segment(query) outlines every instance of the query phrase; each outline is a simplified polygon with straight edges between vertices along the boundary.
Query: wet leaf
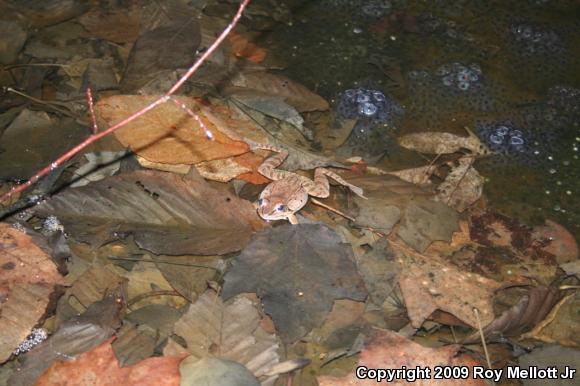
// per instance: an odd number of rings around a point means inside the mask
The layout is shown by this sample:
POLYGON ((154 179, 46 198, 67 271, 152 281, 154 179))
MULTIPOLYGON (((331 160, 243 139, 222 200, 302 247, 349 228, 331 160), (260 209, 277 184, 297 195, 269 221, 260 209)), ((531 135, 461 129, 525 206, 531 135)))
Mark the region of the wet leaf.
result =
MULTIPOLYGON (((432 376, 426 379, 418 379, 411 383, 418 386, 437 385, 443 386, 450 385, 459 385, 482 386, 486 385, 486 380, 476 380, 470 377, 459 380, 436 380, 432 378, 435 366, 465 366, 470 367, 483 365, 467 354, 457 355, 460 345, 453 345, 437 348, 424 347, 392 331, 373 328, 365 340, 365 346, 360 355, 359 366, 364 366, 369 369, 385 369, 394 373, 396 369, 414 369, 418 367, 424 368, 430 367, 432 376)), ((362 380, 356 377, 353 370, 349 375, 341 378, 327 375, 317 377, 320 386, 351 386, 376 385, 378 381, 374 379, 362 380)), ((394 378, 388 381, 397 384, 403 384, 403 380, 394 378)), ((467 373, 472 374, 471 369, 467 373)))
POLYGON ((155 264, 164 277, 180 295, 192 302, 207 288, 207 282, 215 278, 217 273, 224 267, 224 261, 217 256, 198 256, 188 255, 182 256, 156 255, 152 255, 155 264))
MULTIPOLYGON (((194 164, 204 161, 227 158, 245 153, 249 150, 249 146, 240 140, 234 140, 216 126, 213 122, 213 116, 209 108, 201 106, 193 98, 177 97, 178 101, 197 113, 214 136, 214 140, 209 140, 203 129, 194 118, 176 104, 170 101, 161 105, 116 131, 115 135, 122 144, 129 147, 140 156, 150 161, 172 164, 194 164)), ((118 122, 159 98, 155 96, 119 95, 102 99, 96 106, 98 116, 110 125, 118 122)))
POLYGON ((181 383, 183 385, 225 386, 260 386, 260 382, 256 379, 252 373, 242 365, 233 361, 215 358, 205 358, 198 360, 192 356, 185 359, 180 365, 181 383))
POLYGON ((137 309, 134 311, 126 315, 125 319, 138 325, 145 325, 157 331, 157 342, 159 343, 165 341, 172 333, 174 324, 181 316, 181 312, 174 308, 166 305, 152 304, 137 309))
POLYGON ((13 287, 18 284, 44 284, 48 286, 53 286, 56 284, 65 284, 66 282, 58 272, 56 266, 47 253, 33 242, 33 238, 29 235, 17 229, 6 223, 0 223, 0 298, 5 299, 13 287))
POLYGON ((46 284, 21 283, 14 286, 10 292, 7 300, 0 304, 0 326, 2 326, 0 333, 0 364, 8 360, 19 344, 25 340, 32 330, 46 313, 50 301, 50 297, 54 290, 53 286, 46 284))
POLYGON ((227 182, 237 177, 242 174, 249 173, 251 169, 242 165, 237 162, 235 157, 229 158, 202 162, 195 165, 196 168, 202 177, 210 180, 222 182, 227 182))
POLYGON ((426 154, 448 154, 457 152, 463 149, 466 149, 477 155, 482 154, 486 154, 486 149, 477 136, 472 134, 467 137, 458 136, 450 133, 440 132, 421 132, 405 135, 399 138, 399 144, 404 148, 426 154))
POLYGON ((173 20, 171 24, 164 25, 145 32, 138 38, 133 47, 129 58, 121 84, 122 91, 126 93, 135 93, 140 89, 159 77, 166 77, 169 72, 181 68, 187 68, 193 63, 197 49, 201 41, 200 27, 197 18, 184 16, 173 20))
POLYGON ((472 158, 463 157, 458 160, 459 165, 455 165, 445 179, 436 189, 438 193, 435 199, 448 205, 460 212, 464 211, 482 196, 484 179, 472 166, 474 159, 472 158))
POLYGON ((56 363, 38 380, 38 384, 50 386, 55 385, 72 384, 82 386, 135 385, 133 384, 148 385, 180 386, 179 365, 183 357, 158 357, 146 359, 133 366, 125 368, 120 367, 112 348, 110 342, 105 342, 91 351, 83 354, 75 359, 56 363))
MULTIPOLYGON (((547 345, 542 347, 537 347, 531 352, 518 357, 519 365, 524 369, 535 367, 542 369, 554 367, 558 369, 558 374, 569 374, 570 370, 580 369, 580 353, 578 349, 571 348, 554 345, 547 345)), ((546 380, 538 377, 535 379, 527 379, 523 381, 524 386, 543 386, 549 383, 555 386, 567 386, 578 381, 562 378, 558 380, 554 379, 546 380)), ((573 378, 578 379, 577 371, 573 378)))
POLYGON ((250 202, 237 198, 225 190, 219 190, 212 187, 199 177, 185 180, 173 174, 149 171, 138 171, 132 173, 111 177, 85 187, 67 190, 38 207, 41 213, 56 213, 68 232, 77 240, 93 244, 102 244, 128 233, 132 234, 139 246, 157 254, 221 254, 239 250, 248 242, 254 227, 258 229, 264 226, 250 202))
POLYGON ((482 325, 485 326, 492 322, 494 318, 492 299, 494 293, 502 284, 473 273, 464 272, 449 264, 433 256, 427 257, 414 252, 398 244, 397 249, 399 258, 403 265, 402 271, 399 277, 399 282, 409 317, 413 326, 417 328, 436 310, 448 312, 472 327, 478 327, 477 317, 472 309, 477 308, 482 325))
POLYGON ((251 90, 264 93, 265 95, 282 97, 287 103, 295 108, 299 112, 319 110, 323 111, 328 109, 329 105, 323 98, 307 89, 306 87, 282 75, 268 73, 266 72, 244 72, 237 75, 230 81, 231 85, 227 87, 225 91, 229 96, 241 92, 251 90))
POLYGON ((292 125, 302 132, 304 120, 296 110, 284 101, 282 97, 274 97, 257 93, 245 92, 243 93, 237 93, 233 96, 236 100, 250 108, 277 119, 288 123, 292 125))
POLYGON ((174 333, 182 337, 187 344, 187 350, 191 353, 193 358, 199 359, 211 356, 232 360, 245 365, 251 372, 255 373, 279 362, 278 345, 275 335, 269 334, 260 326, 260 316, 255 304, 247 298, 239 297, 225 303, 212 291, 208 291, 199 297, 197 301, 190 306, 187 311, 174 325, 174 333))
POLYGON ((172 286, 165 278, 159 269, 147 259, 147 262, 142 261, 134 265, 130 271, 124 275, 128 280, 127 289, 126 288, 128 299, 139 299, 139 301, 133 301, 132 304, 137 307, 153 304, 165 304, 177 308, 184 307, 187 303, 185 299, 179 296, 146 296, 154 291, 173 292, 172 286))
POLYGON ((554 255, 559 263, 564 263, 577 261, 580 255, 579 248, 574 236, 565 228, 561 225, 551 220, 547 219, 544 226, 540 226, 534 227, 532 236, 532 238, 548 245, 542 247, 542 249, 554 255))
POLYGON ((87 159, 87 163, 77 169, 73 174, 71 187, 76 187, 85 186, 91 182, 95 182, 114 174, 119 170, 121 159, 127 154, 125 151, 115 152, 103 151, 105 152, 91 153, 87 153, 83 156, 87 159))
POLYGON ((335 299, 347 298, 360 301, 364 300, 367 294, 363 283, 356 270, 351 247, 342 243, 340 237, 326 226, 318 224, 307 224, 291 225, 287 224, 260 232, 234 261, 234 265, 226 275, 222 294, 225 300, 238 293, 256 292, 262 301, 267 313, 272 316, 277 329, 284 341, 294 342, 322 323, 330 310, 335 299))
POLYGON ((125 323, 121 329, 117 332, 115 341, 111 344, 120 367, 126 367, 131 366, 149 357, 153 356, 156 342, 155 330, 145 326, 137 326, 130 323, 125 323))
POLYGON ((57 325, 83 312, 92 304, 103 298, 111 288, 116 288, 122 284, 124 279, 115 273, 112 265, 103 266, 96 263, 84 272, 75 280, 73 284, 58 301, 57 308, 57 325))
POLYGON ((441 240, 450 241, 454 232, 458 230, 458 216, 456 212, 445 205, 440 203, 427 200, 413 200, 405 207, 403 216, 399 227, 396 234, 409 245, 421 253, 434 241, 441 240))
MULTIPOLYGON (((548 314, 554 305, 560 300, 561 296, 557 286, 550 287, 542 286, 535 286, 529 288, 526 294, 521 297, 518 303, 502 313, 499 317, 495 318, 490 324, 484 326, 483 331, 486 341, 495 341, 504 337, 515 337, 531 329, 544 319, 548 314)), ((480 341, 480 333, 477 331, 461 342, 465 344, 474 343, 480 341)))
POLYGON ((232 54, 236 57, 240 57, 245 58, 251 62, 258 63, 262 62, 265 58, 267 54, 266 50, 258 46, 250 41, 243 35, 232 32, 227 36, 231 46, 231 50, 232 54))
POLYGON ((141 14, 141 7, 136 4, 132 4, 128 8, 112 7, 106 11, 101 7, 96 7, 79 17, 78 20, 93 36, 116 43, 134 43, 139 34, 139 25, 141 14))
MULTIPOLYGON (((120 325, 120 311, 123 304, 117 297, 112 295, 103 300, 93 304, 82 315, 74 317, 67 321, 51 336, 45 341, 26 354, 20 370, 11 377, 9 384, 15 386, 26 386, 35 384, 37 378, 56 362, 65 359, 70 359, 82 353, 92 350, 113 335, 115 331, 120 325)), ((36 384, 52 384, 47 382, 43 383, 42 379, 36 384)), ((74 368, 77 373, 79 368, 74 368)), ((68 379, 72 384, 76 383, 68 379)), ((67 373, 69 377, 73 374, 67 373)), ((95 381, 94 376, 91 381, 95 381)), ((57 362, 56 367, 60 366, 57 362)))

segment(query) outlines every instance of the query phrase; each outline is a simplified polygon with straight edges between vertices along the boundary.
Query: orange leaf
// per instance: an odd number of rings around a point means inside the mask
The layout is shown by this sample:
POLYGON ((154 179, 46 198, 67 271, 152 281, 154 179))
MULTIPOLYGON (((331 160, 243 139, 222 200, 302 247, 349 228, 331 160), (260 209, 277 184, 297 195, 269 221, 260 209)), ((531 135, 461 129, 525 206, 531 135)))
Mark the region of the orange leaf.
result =
MULTIPOLYGON (((139 155, 149 161, 173 164, 195 164, 203 161, 226 158, 247 152, 250 148, 245 142, 232 138, 232 135, 224 134, 224 128, 218 128, 214 122, 216 118, 209 109, 196 103, 193 98, 179 97, 178 101, 197 113, 205 125, 214 134, 214 140, 208 140, 198 122, 173 102, 167 102, 150 111, 116 131, 115 135, 122 144, 129 147, 139 155)), ((103 99, 97 105, 98 116, 111 125, 134 113, 155 100, 156 96, 120 95, 103 99)))
POLYGON ((180 382, 179 364, 184 357, 155 357, 146 359, 133 366, 121 368, 115 356, 109 340, 91 351, 84 353, 72 360, 64 362, 56 362, 36 382, 36 386, 61 386, 70 385, 85 386, 150 385, 178 386, 180 382))
POLYGON ((265 58, 267 54, 266 50, 249 41, 248 39, 241 35, 231 32, 228 36, 231 46, 232 54, 237 57, 243 57, 254 63, 258 63, 262 62, 265 58))

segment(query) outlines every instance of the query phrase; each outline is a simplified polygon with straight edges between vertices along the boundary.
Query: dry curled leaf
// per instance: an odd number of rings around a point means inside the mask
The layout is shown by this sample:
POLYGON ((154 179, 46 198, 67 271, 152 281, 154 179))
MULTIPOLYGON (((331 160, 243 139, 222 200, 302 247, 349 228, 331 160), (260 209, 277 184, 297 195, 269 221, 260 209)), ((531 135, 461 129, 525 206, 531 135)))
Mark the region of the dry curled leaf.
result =
MULTIPOLYGON (((512 337, 517 336, 529 330, 535 326, 545 318, 556 303, 560 300, 561 296, 560 292, 557 286, 546 287, 541 285, 528 288, 528 292, 521 297, 519 302, 504 312, 490 323, 483 328, 483 333, 487 341, 493 341, 505 337, 512 337)), ((480 341, 480 333, 477 331, 462 341, 463 345, 480 341)))
POLYGON ((447 175, 445 179, 436 189, 438 193, 435 199, 448 205, 460 212, 462 212, 482 196, 484 179, 472 166, 474 159, 472 158, 463 157, 458 160, 458 165, 453 166, 451 172, 447 175))

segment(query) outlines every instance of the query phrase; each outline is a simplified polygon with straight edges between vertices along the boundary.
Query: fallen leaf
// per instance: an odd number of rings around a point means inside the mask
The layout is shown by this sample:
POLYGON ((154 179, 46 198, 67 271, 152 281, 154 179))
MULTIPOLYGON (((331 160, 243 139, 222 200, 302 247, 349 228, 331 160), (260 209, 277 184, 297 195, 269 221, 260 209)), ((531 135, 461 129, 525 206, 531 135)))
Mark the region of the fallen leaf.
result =
MULTIPOLYGON (((163 104, 119 129, 114 134, 123 145, 129 147, 140 156, 150 161, 172 164, 194 164, 204 161, 226 158, 245 153, 249 150, 248 145, 240 140, 234 140, 220 131, 208 116, 212 115, 210 109, 195 102, 194 98, 180 97, 175 97, 178 102, 185 105, 193 111, 197 110, 197 114, 214 136, 213 140, 208 139, 203 129, 196 120, 176 104, 170 101, 163 104)), ((113 125, 144 107, 158 98, 158 96, 118 95, 102 99, 96 104, 97 115, 109 125, 113 125)))
POLYGON ((165 304, 177 308, 181 308, 187 304, 186 299, 180 296, 146 296, 153 291, 162 291, 173 292, 172 286, 164 277, 159 269, 149 261, 142 261, 135 264, 130 271, 124 274, 127 279, 126 294, 129 299, 139 299, 139 301, 132 301, 132 305, 139 307, 152 304, 165 304))
POLYGON ((263 61, 267 54, 266 50, 258 46, 254 43, 250 41, 244 36, 242 34, 238 34, 234 32, 229 32, 228 37, 231 46, 231 50, 232 54, 236 57, 241 57, 245 58, 250 61, 255 63, 259 63, 263 61))
POLYGON ((274 228, 268 229, 257 234, 249 245, 235 258, 233 267, 227 272, 222 292, 223 299, 227 299, 239 293, 256 292, 262 301, 266 312, 273 318, 277 330, 285 342, 294 342, 322 323, 330 310, 335 299, 347 298, 360 301, 364 300, 367 294, 363 283, 356 270, 351 247, 342 243, 340 237, 326 226, 319 224, 307 224, 291 225, 287 224, 274 228))
POLYGON ((534 227, 533 231, 532 238, 541 242, 547 242, 547 245, 540 248, 552 254, 556 257, 556 261, 561 264, 571 262, 578 260, 580 254, 578 245, 573 235, 565 228, 561 225, 551 220, 547 219, 544 226, 540 226, 534 227))
POLYGON ((304 130, 303 126, 304 120, 300 114, 291 106, 284 101, 282 97, 275 97, 253 92, 241 92, 233 95, 236 100, 248 107, 269 116, 292 125, 302 132, 304 130))
POLYGON ((64 285, 66 282, 57 270, 56 266, 47 253, 33 242, 33 238, 29 235, 17 229, 6 223, 0 223, 0 299, 6 299, 9 293, 14 286, 20 284, 43 284, 50 287, 59 284, 64 285))
POLYGON ((248 173, 252 169, 240 165, 236 160, 234 156, 230 158, 201 162, 195 165, 195 167, 202 177, 211 180, 222 182, 228 182, 242 174, 248 173))
POLYGON ((482 196, 484 179, 472 166, 474 158, 461 157, 458 161, 458 165, 453 165, 451 172, 447 175, 445 179, 436 189, 438 193, 435 197, 436 200, 444 203, 462 213, 482 196))
POLYGON ((287 103, 295 108, 298 112, 313 111, 318 110, 323 111, 329 108, 328 102, 318 95, 312 92, 302 85, 282 75, 268 73, 266 72, 241 72, 230 80, 230 86, 226 87, 224 91, 227 95, 231 95, 249 90, 261 92, 266 95, 282 97, 287 103))
POLYGON ((78 20, 93 36, 116 43, 134 43, 139 34, 139 25, 141 14, 141 7, 135 4, 131 4, 128 8, 112 7, 106 10, 100 7, 96 7, 79 17, 78 20))
MULTIPOLYGON (((506 310, 489 324, 484 326, 483 333, 487 342, 501 340, 505 337, 515 337, 530 330, 545 318, 556 303, 562 298, 557 286, 548 287, 540 285, 529 287, 528 292, 522 295, 518 303, 506 310)), ((480 341, 480 332, 478 330, 461 342, 464 344, 476 343, 480 341)))
MULTIPOLYGON (((93 349, 111 337, 120 325, 120 311, 123 305, 118 296, 118 291, 113 291, 110 296, 101 301, 94 303, 81 316, 75 316, 63 324, 55 333, 24 356, 23 361, 18 372, 14 373, 9 380, 9 385, 20 386, 28 386, 36 383, 40 385, 53 384, 45 381, 47 374, 37 381, 42 374, 53 365, 57 368, 61 366, 68 366, 76 361, 60 363, 57 362, 64 359, 69 359, 93 349)), ((73 366, 72 375, 69 370, 63 376, 72 384, 80 384, 68 379, 75 373, 80 376, 84 371, 78 372, 78 368, 73 366)), ((54 384, 61 384, 65 382, 61 379, 60 383, 54 380, 54 384)), ((95 382, 96 378, 93 376, 90 381, 95 382)))
POLYGON ((183 361, 180 366, 181 382, 182 385, 225 386, 260 386, 260 383, 251 372, 242 365, 234 361, 215 358, 205 358, 198 360, 191 355, 183 361))
POLYGON ((164 76, 169 72, 181 68, 188 68, 194 60, 201 41, 200 26, 196 17, 180 17, 174 19, 169 23, 150 30, 145 30, 138 38, 131 51, 121 83, 121 90, 126 93, 135 93, 149 83, 164 76))
POLYGON ((399 260, 403 266, 402 271, 399 277, 399 282, 411 323, 415 328, 419 328, 426 319, 436 310, 448 312, 472 327, 478 327, 478 318, 473 310, 477 308, 481 325, 486 326, 494 320, 494 314, 492 301, 495 291, 501 287, 501 283, 495 281, 476 274, 461 271, 452 265, 432 256, 428 257, 421 255, 398 243, 391 242, 396 248, 399 260))
POLYGON ((426 200, 412 200, 405 208, 400 224, 396 232, 399 237, 409 245, 419 252, 424 252, 433 241, 441 240, 450 241, 454 232, 458 230, 458 216, 456 212, 445 205, 437 202, 426 200))
POLYGON ((467 149, 476 155, 485 154, 489 152, 476 135, 470 133, 468 137, 458 136, 450 133, 440 132, 421 132, 405 135, 399 138, 399 144, 404 148, 426 154, 449 154, 457 152, 463 149, 467 149))
POLYGON ((126 367, 134 365, 145 359, 153 356, 156 346, 156 331, 146 326, 137 326, 131 323, 125 322, 122 328, 116 334, 116 338, 112 345, 113 350, 118 361, 120 367, 126 367))
POLYGON ((87 163, 75 170, 71 179, 71 187, 78 187, 87 185, 91 182, 95 182, 101 180, 106 177, 111 176, 119 170, 121 159, 128 154, 124 151, 118 152, 103 151, 105 152, 91 153, 83 154, 87 160, 87 163))
POLYGON ((132 234, 139 246, 154 253, 175 255, 192 254, 214 255, 240 250, 248 242, 253 230, 264 226, 250 202, 243 200, 224 190, 213 188, 200 177, 185 179, 172 174, 152 171, 138 171, 131 173, 108 178, 85 187, 67 190, 38 206, 39 213, 55 213, 64 225, 66 230, 77 240, 95 245, 103 244, 122 235, 132 234))
POLYGON ((58 386, 67 384, 81 386, 145 385, 180 386, 179 364, 184 357, 158 357, 146 359, 131 367, 121 368, 112 349, 110 341, 103 343, 91 351, 83 354, 75 359, 56 363, 38 380, 37 385, 58 386))
POLYGON ((352 386, 375 385, 381 382, 387 382, 391 384, 411 384, 419 386, 434 386, 459 385, 482 386, 486 385, 486 381, 481 379, 477 380, 473 379, 473 370, 468 368, 475 366, 482 366, 482 364, 468 354, 458 355, 460 345, 453 345, 437 348, 424 347, 392 331, 373 328, 365 341, 365 346, 361 353, 357 368, 376 369, 384 369, 394 377, 388 380, 377 380, 376 378, 364 379, 357 378, 354 371, 343 378, 325 375, 317 377, 320 386, 352 386), (468 376, 464 379, 446 380, 434 378, 435 367, 462 368, 468 376), (430 368, 430 376, 423 379, 395 378, 395 372, 401 369, 414 370, 419 367, 425 369, 430 368))
POLYGON ((17 347, 23 342, 46 313, 50 300, 51 295, 54 291, 54 287, 46 284, 42 284, 20 283, 15 285, 10 292, 8 298, 0 304, 0 326, 2 326, 0 333, 0 363, 3 363, 10 358, 17 347))
POLYGON ((74 316, 78 315, 83 312, 92 304, 102 299, 107 294, 110 289, 119 287, 125 280, 114 272, 114 267, 111 265, 104 266, 96 263, 80 275, 59 299, 57 305, 56 324, 59 325, 74 316))
POLYGON ((279 362, 278 343, 275 335, 269 334, 260 326, 260 316, 255 304, 245 297, 237 297, 225 303, 219 298, 215 292, 208 290, 194 303, 190 305, 187 311, 175 324, 173 332, 183 338, 187 344, 187 349, 195 360, 211 356, 232 360, 244 365, 254 374, 279 362))

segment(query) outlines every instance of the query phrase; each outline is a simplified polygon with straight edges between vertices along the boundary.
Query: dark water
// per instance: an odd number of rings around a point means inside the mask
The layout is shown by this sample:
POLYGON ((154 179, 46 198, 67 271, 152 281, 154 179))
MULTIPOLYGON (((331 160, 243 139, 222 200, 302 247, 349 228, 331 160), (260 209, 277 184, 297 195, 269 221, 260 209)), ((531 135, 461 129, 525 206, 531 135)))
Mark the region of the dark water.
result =
MULTIPOLYGON (((286 73, 332 101, 338 114, 349 89, 378 90, 404 108, 404 115, 386 129, 377 129, 382 137, 395 137, 403 133, 429 130, 462 133, 464 125, 470 127, 487 143, 498 150, 498 155, 477 162, 476 167, 488 180, 484 191, 492 207, 531 224, 541 223, 546 217, 562 223, 580 238, 580 207, 577 197, 580 187, 580 71, 580 2, 540 0, 500 1, 451 1, 319 0, 302 2, 293 9, 291 23, 277 27, 263 38, 268 50, 284 64, 286 73)), ((380 166, 389 168, 404 166, 393 161, 399 151, 391 146, 380 166)))

